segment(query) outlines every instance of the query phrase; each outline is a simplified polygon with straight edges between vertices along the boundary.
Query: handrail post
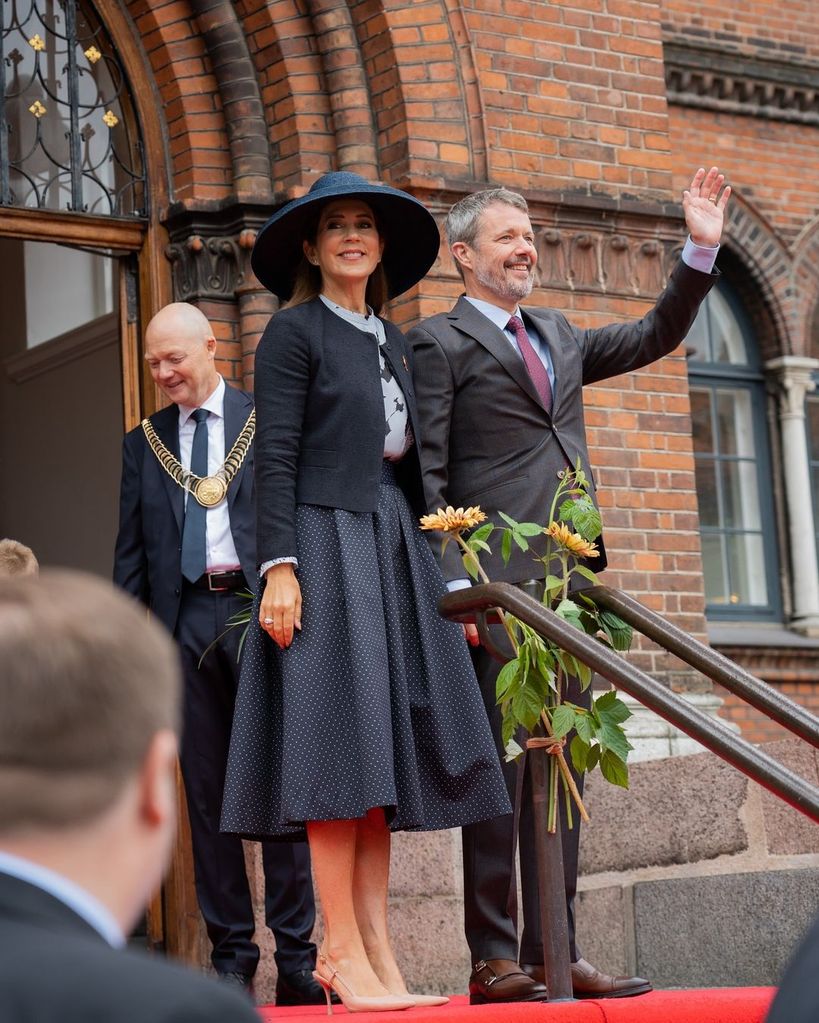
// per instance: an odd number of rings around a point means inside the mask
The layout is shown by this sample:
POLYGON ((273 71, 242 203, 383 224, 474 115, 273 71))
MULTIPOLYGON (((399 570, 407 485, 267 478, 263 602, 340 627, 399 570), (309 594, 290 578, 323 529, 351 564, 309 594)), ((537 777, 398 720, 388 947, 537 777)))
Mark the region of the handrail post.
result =
POLYGON ((573 993, 571 976, 560 814, 556 813, 555 832, 548 833, 548 799, 549 789, 548 752, 541 748, 530 748, 526 754, 530 766, 536 849, 540 921, 543 946, 543 961, 545 981, 550 1001, 573 1000, 573 993))

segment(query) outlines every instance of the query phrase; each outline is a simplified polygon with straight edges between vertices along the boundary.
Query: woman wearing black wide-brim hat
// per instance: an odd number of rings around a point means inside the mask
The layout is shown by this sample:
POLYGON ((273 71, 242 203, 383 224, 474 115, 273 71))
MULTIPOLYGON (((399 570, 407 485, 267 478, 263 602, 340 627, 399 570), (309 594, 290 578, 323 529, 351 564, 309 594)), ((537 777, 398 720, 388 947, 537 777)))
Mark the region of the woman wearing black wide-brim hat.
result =
POLYGON ((417 520, 424 511, 409 347, 399 329, 378 317, 382 303, 418 283, 438 254, 439 234, 430 212, 410 195, 346 172, 321 177, 306 195, 287 204, 261 229, 251 258, 260 282, 289 304, 271 319, 257 348, 255 369, 257 541, 262 584, 244 651, 225 789, 222 829, 251 837, 308 838, 326 928, 315 977, 355 1012, 444 1003, 443 997, 409 995, 389 944, 386 915, 390 831, 450 828, 511 812, 496 752, 461 628, 438 615, 437 602, 446 587, 417 520))

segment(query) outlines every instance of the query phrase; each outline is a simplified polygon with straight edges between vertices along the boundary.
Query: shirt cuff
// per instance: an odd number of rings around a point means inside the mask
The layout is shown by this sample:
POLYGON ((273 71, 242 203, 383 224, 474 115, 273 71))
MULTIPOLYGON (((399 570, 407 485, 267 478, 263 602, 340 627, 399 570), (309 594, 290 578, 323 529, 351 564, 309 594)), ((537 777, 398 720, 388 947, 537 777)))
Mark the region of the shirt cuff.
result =
POLYGON ((261 578, 263 578, 268 569, 277 565, 285 563, 293 564, 296 569, 298 566, 298 560, 294 557, 283 557, 264 562, 260 567, 259 572, 261 578))
POLYGON ((696 244, 688 235, 681 257, 683 261, 691 268, 708 274, 712 273, 720 246, 709 247, 696 244))
POLYGON ((447 581, 446 585, 449 592, 454 592, 463 589, 468 588, 472 585, 470 580, 467 578, 461 578, 453 580, 447 581))

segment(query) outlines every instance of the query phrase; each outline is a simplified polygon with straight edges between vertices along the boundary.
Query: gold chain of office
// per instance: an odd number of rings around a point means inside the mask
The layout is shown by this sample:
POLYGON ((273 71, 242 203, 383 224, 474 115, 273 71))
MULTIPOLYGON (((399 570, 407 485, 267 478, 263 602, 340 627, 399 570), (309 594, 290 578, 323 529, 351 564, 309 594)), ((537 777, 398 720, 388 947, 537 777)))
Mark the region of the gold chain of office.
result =
POLYGON ((224 498, 231 482, 238 472, 254 439, 255 431, 255 409, 251 413, 221 467, 213 475, 202 477, 186 470, 160 439, 156 433, 149 419, 143 419, 141 425, 149 445, 163 468, 179 486, 190 493, 201 506, 208 508, 218 505, 224 498))

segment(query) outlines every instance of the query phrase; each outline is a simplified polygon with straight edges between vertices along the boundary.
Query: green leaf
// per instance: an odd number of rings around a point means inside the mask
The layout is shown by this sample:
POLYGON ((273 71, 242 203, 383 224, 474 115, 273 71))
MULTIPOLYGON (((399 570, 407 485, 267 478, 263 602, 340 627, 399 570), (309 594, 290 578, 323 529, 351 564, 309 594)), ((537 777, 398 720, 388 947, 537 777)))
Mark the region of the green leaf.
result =
POLYGON ((585 631, 582 625, 581 610, 573 600, 566 598, 561 600, 554 610, 557 615, 573 626, 581 631, 585 631))
POLYGON ((581 575, 593 584, 597 585, 599 581, 596 574, 586 566, 582 564, 577 564, 573 567, 572 571, 581 575))
POLYGON ((552 727, 555 738, 561 738, 569 733, 575 725, 575 712, 571 707, 564 705, 559 705, 552 711, 551 716, 552 727))
POLYGON ((583 662, 575 658, 577 667, 577 676, 579 680, 582 692, 586 690, 592 682, 593 672, 591 668, 583 662))
POLYGON ((512 527, 514 530, 518 525, 517 521, 512 518, 502 511, 497 512, 501 518, 506 522, 508 526, 512 527))
POLYGON ((521 664, 517 658, 513 658, 502 666, 496 680, 496 701, 499 702, 503 699, 517 676, 521 664))
POLYGON ((488 522, 482 525, 473 532, 470 536, 470 541, 480 540, 481 541, 485 541, 493 531, 495 528, 495 524, 488 522))
POLYGON ((513 540, 522 551, 528 551, 529 547, 528 541, 516 530, 512 532, 513 540))
POLYGON ((569 750, 573 766, 578 773, 582 773, 586 771, 587 767, 587 761, 590 747, 588 743, 582 739, 579 735, 575 735, 570 744, 569 750))
POLYGON ((629 651, 634 633, 631 627, 618 616, 611 611, 603 609, 599 611, 599 620, 602 628, 606 634, 613 649, 619 651, 629 651))
POLYGON ((543 604, 550 604, 554 596, 562 591, 564 587, 564 581, 552 574, 548 574, 544 581, 544 591, 543 604))
POLYGON ((578 533, 585 539, 589 541, 597 540, 602 531, 602 519, 598 510, 589 496, 585 494, 572 500, 566 501, 561 507, 560 512, 561 516, 569 519, 578 533))
POLYGON ((626 737, 621 727, 616 725, 612 725, 604 722, 597 730, 598 740, 605 751, 611 752, 624 761, 627 759, 628 752, 633 748, 626 737))
POLYGON ((577 733, 586 743, 590 744, 595 734, 593 719, 586 712, 577 711, 575 714, 575 726, 577 733))
POLYGON ((616 690, 609 690, 594 701, 598 717, 602 720, 606 721, 612 724, 619 724, 631 717, 632 715, 626 704, 619 698, 616 690))
POLYGON ((525 522, 523 523, 517 523, 514 527, 514 532, 527 537, 535 536, 543 533, 543 527, 537 523, 525 522))
POLYGON ((462 559, 465 569, 472 579, 477 580, 479 575, 478 568, 479 564, 478 559, 473 552, 463 552, 462 559))
POLYGON ((586 768, 587 772, 591 772, 596 767, 599 762, 601 754, 601 747, 597 744, 595 744, 590 747, 587 757, 586 768))
POLYGON ((613 784, 627 789, 629 787, 628 766, 622 759, 618 757, 610 750, 606 750, 602 755, 600 759, 600 768, 603 775, 606 780, 613 784))
POLYGON ((511 557, 512 541, 512 534, 510 530, 505 530, 502 537, 501 553, 505 565, 507 565, 511 557))
POLYGON ((505 745, 505 760, 507 763, 516 760, 524 751, 522 747, 518 744, 514 738, 510 738, 505 745))
POLYGON ((519 723, 530 733, 538 721, 542 705, 539 695, 532 686, 523 685, 512 699, 512 710, 519 723))

